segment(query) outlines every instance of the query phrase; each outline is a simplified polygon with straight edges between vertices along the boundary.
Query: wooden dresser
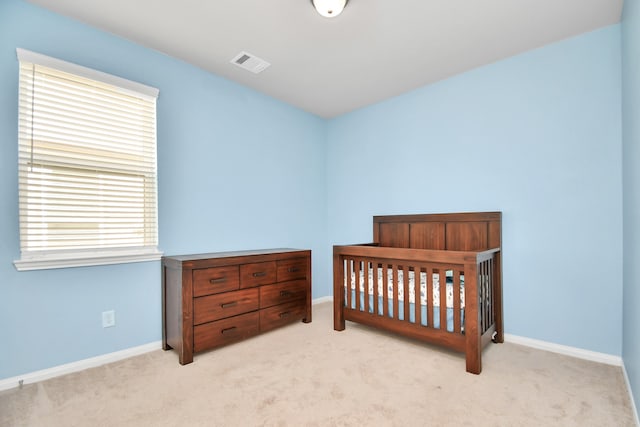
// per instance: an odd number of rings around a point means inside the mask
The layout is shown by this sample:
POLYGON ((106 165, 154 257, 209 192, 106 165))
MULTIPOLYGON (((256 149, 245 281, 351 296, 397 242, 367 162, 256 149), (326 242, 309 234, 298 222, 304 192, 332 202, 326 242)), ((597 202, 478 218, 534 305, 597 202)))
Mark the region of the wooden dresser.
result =
POLYGON ((312 322, 311 297, 311 250, 268 249, 263 250, 230 252, 175 256, 163 256, 162 262, 163 350, 174 349, 178 352, 180 365, 193 362, 193 353, 232 343, 295 321, 312 322))

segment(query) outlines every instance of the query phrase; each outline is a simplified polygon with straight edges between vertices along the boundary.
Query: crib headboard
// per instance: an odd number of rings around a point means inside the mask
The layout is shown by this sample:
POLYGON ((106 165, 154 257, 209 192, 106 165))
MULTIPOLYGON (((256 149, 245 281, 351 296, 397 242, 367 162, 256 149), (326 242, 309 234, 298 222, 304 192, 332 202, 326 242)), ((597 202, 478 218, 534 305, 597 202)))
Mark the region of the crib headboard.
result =
POLYGON ((373 238, 375 243, 385 247, 390 247, 422 249, 470 251, 483 250, 501 247, 501 212, 475 212, 473 213, 426 214, 377 216, 373 216, 373 238))

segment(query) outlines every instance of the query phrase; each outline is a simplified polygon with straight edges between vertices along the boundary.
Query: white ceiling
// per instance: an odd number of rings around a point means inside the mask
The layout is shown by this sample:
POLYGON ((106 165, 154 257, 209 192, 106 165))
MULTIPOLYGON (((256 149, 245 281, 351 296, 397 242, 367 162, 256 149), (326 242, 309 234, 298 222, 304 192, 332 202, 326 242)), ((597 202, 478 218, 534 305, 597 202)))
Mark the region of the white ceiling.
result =
POLYGON ((341 16, 330 19, 319 16, 307 0, 28 0, 33 3, 182 60, 325 118, 330 118, 497 60, 620 21, 623 0, 350 0, 341 16), (229 63, 240 51, 247 51, 271 63, 270 67, 260 74, 254 74, 229 63))

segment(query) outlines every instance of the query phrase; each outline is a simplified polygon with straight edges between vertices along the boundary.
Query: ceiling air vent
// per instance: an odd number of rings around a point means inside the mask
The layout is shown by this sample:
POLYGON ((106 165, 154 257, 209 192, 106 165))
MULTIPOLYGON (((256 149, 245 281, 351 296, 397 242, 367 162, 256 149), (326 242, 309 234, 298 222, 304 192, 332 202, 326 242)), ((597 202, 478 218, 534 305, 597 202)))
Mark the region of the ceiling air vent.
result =
POLYGON ((257 74, 265 69, 271 65, 262 59, 252 54, 243 51, 231 60, 233 64, 257 74))

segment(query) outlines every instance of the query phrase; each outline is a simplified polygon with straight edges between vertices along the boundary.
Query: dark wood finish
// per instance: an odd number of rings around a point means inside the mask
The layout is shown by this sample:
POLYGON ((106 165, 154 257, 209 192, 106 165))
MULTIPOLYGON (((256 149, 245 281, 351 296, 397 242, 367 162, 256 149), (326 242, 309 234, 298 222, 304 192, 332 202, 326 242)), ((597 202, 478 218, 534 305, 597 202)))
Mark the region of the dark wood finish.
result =
POLYGON ((410 224, 410 247, 417 249, 426 249, 424 248, 443 250, 445 249, 445 224, 436 222, 424 222, 422 223, 414 223, 410 224))
POLYGON ((194 328, 194 352, 197 352, 217 347, 231 343, 250 337, 259 333, 259 311, 254 311, 249 313, 228 318, 196 326, 194 328))
POLYGON ((267 286, 260 287, 260 307, 264 308, 293 301, 301 300, 306 298, 307 290, 307 285, 306 280, 297 280, 295 281, 285 282, 267 286))
POLYGON ((447 333, 440 330, 409 323, 393 318, 387 318, 380 316, 372 316, 361 311, 349 310, 345 312, 345 319, 351 321, 363 324, 396 333, 405 336, 434 344, 443 346, 459 352, 464 352, 465 346, 464 335, 447 333))
MULTIPOLYGON (((343 280, 345 273, 350 277, 350 273, 344 267, 344 258, 336 251, 334 246, 333 261, 333 272, 334 284, 333 301, 334 305, 333 309, 334 323, 334 330, 341 331, 345 329, 345 318, 344 314, 345 298, 345 290, 343 280)), ((350 295, 350 291, 346 293, 350 295)))
POLYGON ((250 288, 250 289, 211 295, 199 298, 194 298, 194 325, 196 325, 221 319, 260 309, 260 293, 259 288, 250 288))
POLYGON ((373 242, 361 245, 334 246, 334 329, 340 331, 345 329, 345 320, 350 320, 456 350, 465 353, 467 371, 478 375, 482 370, 481 349, 490 342, 504 342, 502 296, 501 235, 501 212, 482 212, 475 213, 433 214, 379 216, 373 217, 373 242), (420 307, 419 296, 420 271, 425 273, 427 295, 424 320, 420 307), (439 293, 440 306, 435 306, 433 300, 433 282, 436 278, 440 282, 439 293), (415 271, 413 289, 415 298, 411 304, 408 297, 410 290, 408 276, 415 271), (369 295, 368 270, 369 265, 374 267, 372 291, 369 295), (451 286, 453 297, 447 306, 447 286, 451 286), (392 284, 392 298, 388 298, 387 286, 389 279, 392 284), (453 276, 450 284, 446 284, 446 271, 451 271, 453 276), (463 279, 465 303, 463 308, 460 293, 463 279), (384 292, 379 296, 378 279, 382 280, 384 292), (398 300, 400 286, 405 296, 403 301, 398 300), (352 275, 357 279, 353 290, 350 282, 352 275), (362 275, 364 282, 363 290, 358 289, 362 275), (449 323, 447 309, 451 310, 452 318, 449 323), (404 317, 400 317, 398 309, 403 308, 404 317), (399 281, 399 271, 403 276, 403 282, 399 281), (369 303, 369 297, 373 298, 373 307, 369 303), (464 320, 460 314, 464 309, 464 320), (413 323, 409 312, 413 312, 413 323), (382 311, 378 302, 382 301, 382 311))
POLYGON ((410 247, 410 243, 409 239, 410 233, 410 226, 406 223, 397 223, 392 222, 388 223, 379 223, 379 242, 381 246, 384 246, 400 248, 406 248, 410 247))
POLYGON ((196 297, 223 292, 239 289, 240 281, 239 270, 239 266, 230 266, 226 267, 217 267, 194 270, 193 274, 194 290, 194 297, 196 297))
POLYGON ((277 281, 281 282, 298 279, 304 279, 307 273, 306 269, 307 265, 307 260, 304 258, 291 258, 293 259, 281 260, 277 261, 277 281))
POLYGON ((306 323, 312 321, 311 294, 311 251, 291 249, 269 249, 263 250, 212 253, 206 254, 168 256, 162 257, 163 350, 173 349, 177 351, 180 364, 192 363, 194 352, 207 350, 235 342, 289 323, 301 320, 306 323))
POLYGON ((473 222, 465 223, 454 222, 445 224, 446 234, 446 250, 455 250, 470 251, 488 249, 488 224, 485 222, 473 222))
POLYGON ((240 288, 246 288, 253 287, 272 283, 276 281, 276 263, 272 261, 271 262, 267 262, 244 264, 240 266, 240 288))
POLYGON ((305 314, 305 306, 297 302, 292 302, 266 308, 260 310, 260 331, 265 332, 303 318, 305 314))
POLYGON ((442 249, 463 251, 492 249, 501 245, 501 212, 482 212, 478 213, 428 214, 373 216, 373 241, 379 245, 398 248, 433 249, 438 250, 442 249))

